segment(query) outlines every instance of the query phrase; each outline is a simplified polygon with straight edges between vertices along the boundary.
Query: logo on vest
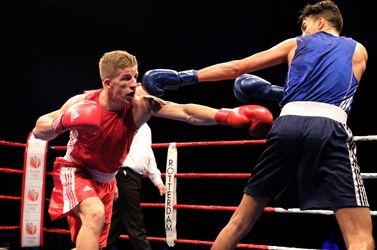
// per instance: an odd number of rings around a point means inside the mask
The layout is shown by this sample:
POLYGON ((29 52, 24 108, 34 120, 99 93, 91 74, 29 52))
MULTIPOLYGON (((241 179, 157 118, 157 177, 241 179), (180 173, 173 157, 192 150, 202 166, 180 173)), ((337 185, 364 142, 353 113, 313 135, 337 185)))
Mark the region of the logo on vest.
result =
POLYGON ((79 117, 79 113, 76 111, 75 111, 71 113, 71 122, 78 118, 79 117))

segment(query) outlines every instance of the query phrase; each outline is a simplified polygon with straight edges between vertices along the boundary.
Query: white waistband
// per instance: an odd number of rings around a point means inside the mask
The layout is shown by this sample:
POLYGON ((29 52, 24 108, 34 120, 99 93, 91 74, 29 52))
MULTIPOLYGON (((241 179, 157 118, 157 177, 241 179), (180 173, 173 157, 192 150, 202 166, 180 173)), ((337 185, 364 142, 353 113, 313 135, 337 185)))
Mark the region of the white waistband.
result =
POLYGON ((333 105, 324 103, 316 102, 310 102, 298 101, 296 102, 291 102, 285 105, 284 106, 281 111, 280 116, 289 115, 308 116, 315 117, 313 116, 320 117, 325 117, 337 121, 341 123, 346 124, 347 120, 347 115, 345 111, 338 107, 333 105))
POLYGON ((86 168, 86 169, 90 174, 95 181, 101 183, 107 183, 111 181, 115 178, 115 176, 117 173, 117 171, 112 173, 105 173, 92 169, 86 168))

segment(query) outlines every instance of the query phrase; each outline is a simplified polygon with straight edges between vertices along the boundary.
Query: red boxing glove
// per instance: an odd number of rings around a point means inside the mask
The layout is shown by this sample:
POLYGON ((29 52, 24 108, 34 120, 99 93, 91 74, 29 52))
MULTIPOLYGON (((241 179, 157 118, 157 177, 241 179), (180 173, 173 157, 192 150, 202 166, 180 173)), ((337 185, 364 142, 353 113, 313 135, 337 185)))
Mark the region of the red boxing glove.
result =
POLYGON ((273 122, 273 117, 270 111, 266 108, 262 106, 256 105, 245 105, 233 109, 229 109, 223 108, 218 111, 215 116, 217 123, 224 125, 229 125, 236 128, 249 126, 249 134, 254 137, 261 138, 265 137, 270 129, 273 122))
POLYGON ((68 108, 66 112, 60 116, 55 119, 52 124, 54 132, 59 134, 65 131, 65 130, 80 129, 90 132, 94 132, 98 130, 100 126, 102 119, 102 110, 96 102, 87 100, 83 101, 75 104, 68 108))

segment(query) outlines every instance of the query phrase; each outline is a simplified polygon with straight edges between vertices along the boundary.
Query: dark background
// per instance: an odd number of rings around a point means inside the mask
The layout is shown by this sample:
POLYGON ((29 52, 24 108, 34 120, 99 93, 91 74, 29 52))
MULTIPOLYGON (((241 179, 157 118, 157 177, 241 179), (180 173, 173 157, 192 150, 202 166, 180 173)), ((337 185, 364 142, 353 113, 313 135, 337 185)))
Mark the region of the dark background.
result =
MULTIPOLYGON (((165 2, 159 1, 106 1, 39 0, 2 3, 1 25, 2 35, 2 96, 1 100, 2 116, 0 140, 25 143, 28 135, 39 116, 57 109, 70 97, 88 89, 101 88, 101 83, 98 70, 98 59, 106 52, 117 49, 126 50, 138 57, 140 77, 148 70, 155 68, 168 68, 177 70, 198 69, 212 64, 234 59, 239 59, 268 48, 283 40, 301 34, 297 23, 298 11, 305 3, 314 1, 294 0, 239 1, 212 2, 186 1, 165 2)), ((376 135, 376 127, 374 122, 376 82, 376 29, 373 23, 376 5, 367 0, 355 1, 336 1, 342 12, 345 24, 341 35, 350 36, 364 45, 370 54, 367 68, 355 97, 348 124, 355 135, 376 135)), ((242 242, 248 243, 309 248, 320 248, 322 243, 331 232, 335 233, 338 244, 342 247, 341 235, 333 216, 264 214, 254 230, 242 242)), ((179 148, 179 172, 250 172, 263 146, 221 146, 223 147, 179 148)), ((238 205, 246 180, 210 179, 181 179, 178 184, 178 204, 238 205)), ((154 142, 169 142, 235 140, 251 139, 245 129, 235 129, 220 126, 198 127, 175 121, 153 118, 149 122, 152 129, 154 142)), ((243 105, 232 95, 233 81, 222 81, 189 86, 165 94, 164 99, 184 103, 191 102, 219 108, 243 105)), ((231 216, 230 212, 178 210, 178 238, 212 241, 231 216)), ((163 222, 163 212, 155 208, 145 208, 145 218, 148 235, 164 237, 163 222)), ((376 142, 359 142, 358 155, 362 172, 376 172, 372 154, 376 151, 376 142)), ((22 169, 23 148, 12 148, 1 146, 0 167, 22 169)), ((0 173, 0 194, 20 196, 21 176, 0 173)), ((0 218, 1 225, 19 225, 19 203, 11 201, 6 204, 1 201, 1 211, 13 211, 0 218)), ((287 65, 281 65, 254 73, 276 84, 282 85, 285 79, 287 65)), ((71 247, 68 236, 45 234, 45 249, 67 249, 71 247)), ((147 179, 143 188, 143 202, 164 202, 147 179)), ((374 179, 365 181, 372 211, 377 208, 374 179)), ((17 232, 11 233, 4 231, 0 237, 0 242, 11 242, 12 248, 16 248, 17 232)), ((160 170, 165 171, 166 149, 154 149, 160 170)), ((276 103, 253 100, 254 103, 264 105, 272 111, 276 118, 280 112, 276 103)), ((52 141, 49 145, 66 145, 67 133, 52 141)), ((50 152, 47 171, 51 171, 53 158, 63 152, 50 152)), ((46 227, 66 226, 64 220, 52 224, 46 216, 46 227)), ((200 249, 196 246, 178 244, 174 249, 200 249)), ((152 243, 155 249, 166 249, 165 243, 152 243)), ((47 198, 51 188, 51 182, 47 176, 47 198)))

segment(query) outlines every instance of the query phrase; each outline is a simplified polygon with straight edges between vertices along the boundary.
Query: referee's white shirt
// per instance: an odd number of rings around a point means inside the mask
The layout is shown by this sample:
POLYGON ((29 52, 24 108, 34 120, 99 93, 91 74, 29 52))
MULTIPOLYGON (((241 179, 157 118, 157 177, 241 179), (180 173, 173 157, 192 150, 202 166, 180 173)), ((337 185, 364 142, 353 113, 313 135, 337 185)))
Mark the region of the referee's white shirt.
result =
POLYGON ((151 129, 145 122, 138 130, 135 135, 132 142, 129 153, 123 163, 122 167, 128 167, 138 174, 142 174, 146 173, 155 186, 162 183, 161 174, 160 170, 157 168, 157 164, 155 158, 152 148, 152 140, 151 129))

